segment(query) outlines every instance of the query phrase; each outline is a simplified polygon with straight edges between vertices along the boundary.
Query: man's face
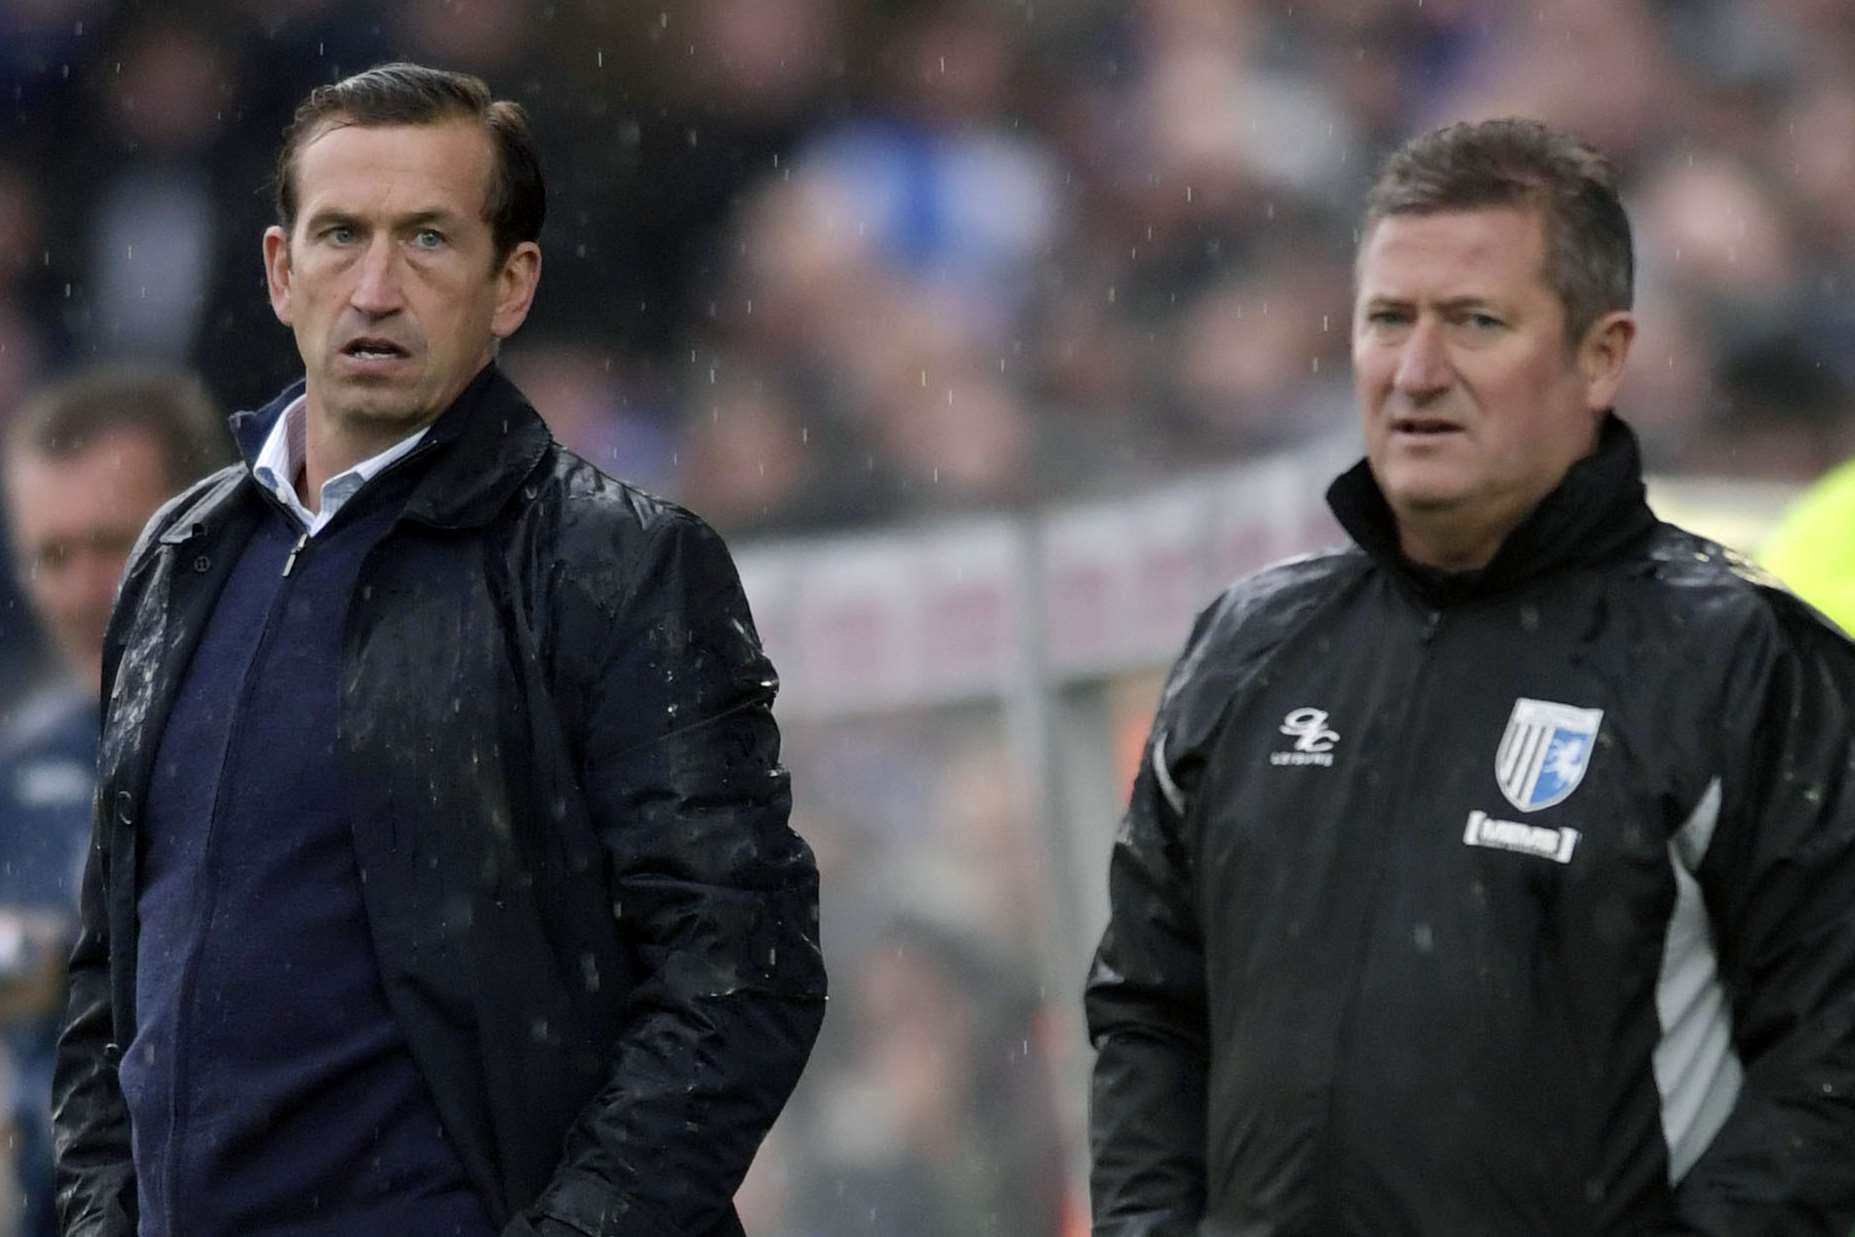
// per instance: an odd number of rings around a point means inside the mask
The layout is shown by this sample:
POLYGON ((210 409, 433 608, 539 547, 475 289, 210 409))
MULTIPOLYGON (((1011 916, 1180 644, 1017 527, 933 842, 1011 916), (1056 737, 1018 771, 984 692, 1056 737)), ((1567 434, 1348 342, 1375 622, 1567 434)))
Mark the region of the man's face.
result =
POLYGON ((1411 532, 1427 523, 1499 530, 1495 544, 1594 447, 1602 411, 1614 395, 1632 329, 1627 313, 1606 314, 1576 343, 1566 340, 1564 304, 1546 281, 1544 223, 1536 211, 1500 208, 1385 217, 1368 234, 1359 260, 1352 346, 1354 373, 1369 463, 1414 558, 1411 532))
POLYGON ((29 600, 74 675, 92 692, 98 689, 102 647, 117 584, 135 540, 149 518, 170 493, 170 479, 160 447, 152 435, 137 429, 116 429, 103 434, 77 454, 58 456, 20 447, 8 462, 6 481, 14 549, 29 600))
POLYGON ((478 123, 459 120, 422 125, 367 127, 336 122, 309 139, 297 153, 294 175, 299 212, 291 235, 274 226, 265 233, 264 248, 272 305, 279 319, 292 327, 305 366, 311 414, 334 432, 390 441, 427 423, 444 410, 492 356, 495 341, 513 333, 525 318, 539 270, 539 251, 533 243, 519 244, 503 263, 495 263, 493 233, 484 215, 493 165, 491 141, 478 123))

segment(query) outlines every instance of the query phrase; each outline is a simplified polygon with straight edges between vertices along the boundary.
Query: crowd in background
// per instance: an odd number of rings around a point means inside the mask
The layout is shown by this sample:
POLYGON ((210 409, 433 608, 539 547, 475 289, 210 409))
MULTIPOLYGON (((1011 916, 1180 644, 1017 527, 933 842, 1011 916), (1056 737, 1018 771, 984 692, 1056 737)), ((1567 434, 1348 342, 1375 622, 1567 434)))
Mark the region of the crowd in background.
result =
MULTIPOLYGON (((0 15, 0 413, 45 379, 100 361, 158 361, 194 368, 226 408, 255 406, 296 375, 293 344, 263 299, 258 236, 272 217, 269 164, 293 106, 317 82, 400 56, 475 71, 532 112, 551 194, 540 299, 502 361, 565 441, 608 470, 684 500, 738 540, 1133 490, 1162 478, 1349 431, 1349 273, 1359 199, 1379 156, 1413 131, 1457 117, 1519 112, 1573 128, 1613 156, 1637 230, 1640 336, 1623 399, 1653 469, 1804 481, 1855 450, 1855 8, 1840 0, 1553 0, 1504 7, 1456 0, 396 0, 8 0, 0 15)), ((995 748, 943 717, 793 737, 803 830, 819 845, 837 1001, 811 1077, 749 1189, 750 1229, 763 1237, 1054 1233, 1074 1220, 1074 1136, 1045 1058, 1075 1023, 1044 1007, 1013 881, 1036 866, 998 794, 995 748)), ((26 673, 27 630, 15 612, 0 635, 8 674, 26 673)))
POLYGON ((1519 111, 1571 126, 1618 161, 1638 230, 1643 338, 1625 405, 1647 436, 1651 467, 1803 478, 1849 447, 1855 308, 1855 13, 1839 0, 1556 0, 1541 4, 1044 0, 410 0, 383 6, 342 0, 13 0, 0 69, 0 407, 44 373, 97 357, 164 358, 195 365, 228 405, 253 406, 293 375, 294 354, 261 298, 257 234, 270 217, 269 164, 290 108, 315 82, 402 54, 475 70, 534 112, 552 194, 543 295, 506 361, 567 439, 615 470, 686 497, 730 533, 814 528, 1100 491, 1277 446, 1347 424, 1348 269, 1360 190, 1388 145, 1423 126, 1464 115, 1519 111))

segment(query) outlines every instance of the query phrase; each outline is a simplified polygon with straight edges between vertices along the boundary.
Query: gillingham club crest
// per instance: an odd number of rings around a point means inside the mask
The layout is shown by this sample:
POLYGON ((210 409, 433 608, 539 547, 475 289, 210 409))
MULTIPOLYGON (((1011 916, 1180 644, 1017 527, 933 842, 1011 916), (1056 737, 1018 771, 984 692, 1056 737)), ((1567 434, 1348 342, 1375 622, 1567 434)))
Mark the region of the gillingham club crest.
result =
POLYGON ((1534 812, 1560 803, 1575 791, 1585 774, 1603 715, 1603 710, 1580 708, 1556 702, 1517 698, 1497 751, 1496 776, 1500 789, 1511 804, 1522 812, 1534 812))

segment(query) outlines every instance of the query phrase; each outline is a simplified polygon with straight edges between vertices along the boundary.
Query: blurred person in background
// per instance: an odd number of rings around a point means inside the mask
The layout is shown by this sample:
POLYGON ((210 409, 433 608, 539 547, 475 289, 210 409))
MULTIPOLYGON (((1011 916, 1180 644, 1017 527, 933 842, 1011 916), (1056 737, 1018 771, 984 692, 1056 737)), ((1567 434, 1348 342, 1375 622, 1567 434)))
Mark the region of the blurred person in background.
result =
POLYGON ((1031 975, 1001 957, 993 942, 964 926, 907 910, 895 916, 857 953, 852 1009, 854 1051, 819 1119, 826 1152, 822 1168, 788 1204, 799 1231, 821 1237, 942 1237, 948 1233, 985 1237, 1057 1237, 1063 1230, 1065 1162, 1038 1022, 1040 1007, 1031 975))
POLYGON ((294 334, 305 377, 233 427, 243 458, 168 503, 136 546, 105 642, 97 814, 54 1084, 60 1223, 88 1237, 400 1237, 565 1237, 609 1231, 741 1237, 730 1199, 802 1069, 823 1014, 815 865, 788 823, 790 793, 770 706, 777 688, 725 545, 692 514, 612 479, 560 446, 496 363, 499 343, 522 327, 540 278, 546 191, 525 111, 469 76, 394 62, 315 89, 301 105, 276 157, 276 220, 261 241, 272 311, 294 334))
MULTIPOLYGON (((614 400, 651 388, 673 451, 780 474, 742 505, 741 527, 767 533, 1114 490, 1299 445, 1298 426, 1325 426, 1339 331, 1308 334, 1345 316, 1321 289, 1351 253, 1350 220, 1327 205, 1353 196, 1391 135, 1434 119, 1515 109, 1562 119, 1601 139, 1642 201, 1644 292, 1710 279, 1733 249, 1746 291, 1777 280, 1797 303, 1779 308, 1822 351, 1855 323, 1842 137, 1851 123, 1845 65, 1855 34, 1845 6, 1788 0, 1752 16, 1718 0, 1675 6, 1553 0, 1515 11, 1446 0, 1390 9, 1329 0, 1284 7, 1178 0, 1034 10, 956 0, 701 0, 665 7, 411 3, 380 11, 354 0, 196 0, 158 12, 110 0, 33 0, 17 9, 0 62, 13 72, 0 129, 53 224, 0 253, 33 286, 0 306, 0 388, 62 361, 67 337, 94 356, 183 355, 225 403, 251 407, 287 379, 295 357, 249 327, 250 257, 238 248, 265 204, 246 192, 302 90, 393 54, 423 54, 508 81, 541 124, 556 181, 549 286, 530 326, 555 340, 597 340, 597 359, 622 375, 614 400), (793 354, 728 336, 750 299, 727 267, 779 261, 741 243, 805 244, 803 236, 735 227, 771 189, 827 180, 851 202, 868 260, 889 280, 827 290, 863 329, 793 354), (928 320, 964 328, 973 340, 887 371, 857 359, 928 320), (738 360, 767 384, 733 428, 703 389, 738 360), (1296 328, 1233 314, 1257 274, 1296 328), (974 462, 1038 458, 1030 487, 974 462), (923 450, 920 440, 990 433, 998 440, 968 449, 923 450), (934 407, 895 388, 927 371, 934 407), (1269 257, 1293 252, 1300 278, 1274 276, 1269 257), (795 468, 790 438, 822 462, 795 468)), ((1681 301, 1694 324, 1674 365, 1706 381, 1736 343, 1730 268, 1727 314, 1702 314, 1703 295, 1681 301)), ((1697 468, 1671 401, 1643 445, 1652 469, 1697 468)))
POLYGON ((118 77, 94 102, 98 141, 70 154, 62 170, 84 185, 85 201, 73 242, 84 263, 81 337, 100 354, 173 364, 188 362, 219 296, 221 280, 241 273, 240 288, 247 296, 253 281, 248 256, 240 269, 226 252, 235 239, 226 225, 238 199, 225 188, 227 170, 219 158, 227 98, 233 91, 224 50, 203 23, 169 16, 133 19, 116 38, 118 77))
POLYGON ((821 176, 839 186, 884 261, 927 291, 948 297, 957 317, 978 319, 980 334, 1009 330, 1057 221, 1057 172, 1043 148, 1002 122, 1010 110, 1023 43, 1004 10, 986 0, 884 0, 867 8, 866 60, 859 66, 867 95, 864 112, 824 133, 799 153, 798 173, 821 176))
MULTIPOLYGON (((31 166, 0 155, 0 409, 17 409, 33 386, 47 380, 70 345, 63 328, 59 284, 45 257, 49 252, 47 207, 55 200, 37 180, 31 166)), ((14 699, 42 684, 46 652, 43 633, 32 623, 22 584, 13 573, 0 572, 0 684, 14 699)))
POLYGON ((15 407, 36 375, 52 357, 69 345, 58 328, 57 299, 47 285, 47 272, 41 257, 47 249, 46 195, 27 166, 0 157, 0 407, 15 407))
POLYGON ((26 1202, 23 1233, 53 1233, 49 1097, 53 1051, 64 988, 64 961, 76 929, 77 888, 90 831, 97 751, 98 697, 104 636, 117 585, 134 541, 161 503, 230 456, 230 445, 221 416, 193 377, 170 371, 106 368, 73 375, 31 394, 12 414, 4 436, 5 496, 16 568, 37 619, 50 637, 64 669, 57 683, 12 711, 0 740, 0 1032, 18 1075, 18 1098, 13 1112, 17 1173, 26 1202))
POLYGON ((1855 936, 1855 644, 1718 546, 1657 520, 1646 505, 1634 433, 1611 411, 1633 340, 1631 234, 1612 168, 1588 146, 1535 122, 1454 124, 1414 139, 1389 158, 1368 197, 1356 266, 1353 365, 1367 458, 1332 484, 1328 502, 1356 545, 1273 568, 1240 582, 1202 614, 1163 694, 1111 867, 1111 915, 1086 992, 1096 1062, 1091 1107, 1094 1231, 1101 1237, 1499 1232, 1573 1235, 1847 1233, 1855 1217, 1855 1021, 1849 1015, 1855 936))
MULTIPOLYGON (((674 441, 661 395, 648 368, 636 373, 614 364, 592 341, 572 337, 538 338, 510 351, 504 364, 512 380, 529 394, 558 442, 602 469, 649 489, 664 489, 673 478, 674 441)), ((700 505, 706 519, 714 518, 700 505)))

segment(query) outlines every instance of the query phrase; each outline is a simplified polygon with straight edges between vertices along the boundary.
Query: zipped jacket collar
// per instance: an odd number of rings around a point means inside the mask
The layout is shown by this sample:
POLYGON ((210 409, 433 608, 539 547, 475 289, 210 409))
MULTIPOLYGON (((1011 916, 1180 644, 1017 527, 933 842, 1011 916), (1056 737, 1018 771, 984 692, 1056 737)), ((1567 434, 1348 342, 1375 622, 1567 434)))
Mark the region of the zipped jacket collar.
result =
MULTIPOLYGON (((485 525, 541 460, 552 438, 542 419, 493 363, 486 365, 444 413, 409 458, 432 458, 431 464, 407 503, 404 516, 436 528, 467 528, 485 525)), ((260 409, 233 414, 229 424, 249 473, 269 432, 288 406, 303 393, 305 382, 298 380, 260 409)))
POLYGON ((1653 529, 1657 519, 1646 504, 1638 442, 1632 430, 1612 412, 1606 417, 1595 452, 1574 464, 1560 484, 1507 536, 1486 568, 1464 572, 1442 572, 1413 563, 1401 552, 1395 518, 1364 459, 1335 480, 1327 492, 1327 503, 1344 529, 1362 550, 1427 605, 1448 606, 1511 591, 1552 570, 1604 560, 1653 529))

